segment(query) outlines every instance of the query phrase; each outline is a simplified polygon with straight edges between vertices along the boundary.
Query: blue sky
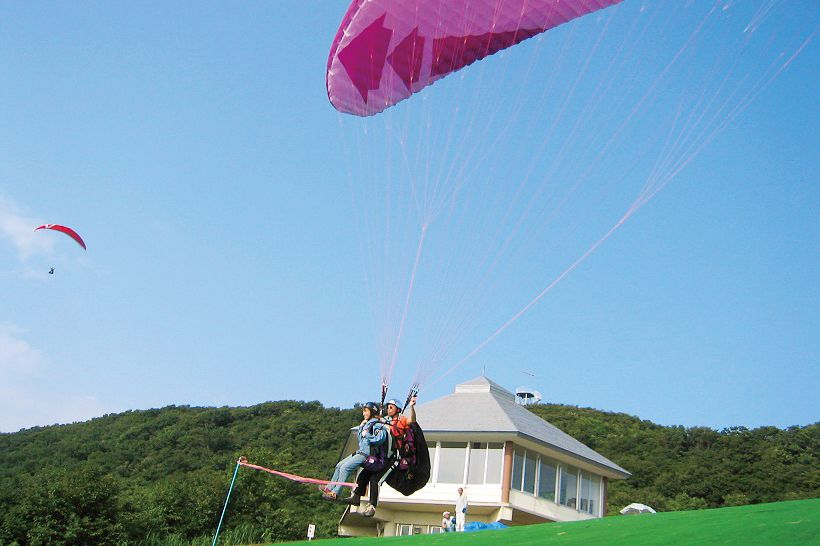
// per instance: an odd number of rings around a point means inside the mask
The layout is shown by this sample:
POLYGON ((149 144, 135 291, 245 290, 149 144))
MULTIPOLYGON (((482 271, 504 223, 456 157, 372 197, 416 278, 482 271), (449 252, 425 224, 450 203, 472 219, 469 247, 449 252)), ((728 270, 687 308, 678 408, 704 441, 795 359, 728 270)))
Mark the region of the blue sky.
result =
POLYGON ((628 0, 607 14, 584 19, 472 66, 371 120, 342 116, 329 105, 324 86, 327 53, 347 2, 286 0, 235 5, 164 3, 7 3, 0 6, 0 112, 0 431, 81 420, 112 412, 172 405, 249 405, 269 400, 298 399, 345 407, 378 396, 381 362, 397 354, 391 389, 403 397, 420 364, 426 367, 421 399, 442 396, 463 380, 485 373, 510 390, 524 384, 540 391, 546 401, 625 412, 659 423, 717 427, 808 424, 817 421, 820 378, 817 81, 819 8, 812 2, 726 2, 668 71, 663 71, 714 4, 707 2, 646 4, 646 18, 630 29, 643 4, 628 0), (407 313, 402 312, 422 225, 406 192, 412 182, 460 192, 449 202, 422 196, 424 205, 445 204, 429 225, 407 313), (660 191, 510 326, 491 336, 607 234, 647 183, 660 191), (61 234, 30 231, 45 222, 69 224, 85 237, 87 253, 61 234), (593 53, 587 48, 605 28, 607 37, 593 53))

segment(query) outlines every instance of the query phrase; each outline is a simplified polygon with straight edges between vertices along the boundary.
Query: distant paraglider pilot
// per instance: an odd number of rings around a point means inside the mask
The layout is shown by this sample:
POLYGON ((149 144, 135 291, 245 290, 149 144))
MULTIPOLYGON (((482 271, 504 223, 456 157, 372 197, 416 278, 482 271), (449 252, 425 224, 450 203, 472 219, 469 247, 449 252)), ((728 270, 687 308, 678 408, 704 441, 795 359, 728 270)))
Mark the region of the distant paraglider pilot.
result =
MULTIPOLYGON (((378 405, 374 402, 366 402, 362 408, 363 419, 357 429, 358 448, 356 452, 344 458, 336 466, 330 482, 346 482, 357 469, 363 466, 365 462, 373 453, 374 449, 385 444, 387 439, 387 430, 384 424, 380 421, 378 405)), ((320 487, 324 499, 331 500, 337 500, 343 486, 334 484, 332 487, 320 487)))
POLYGON ((50 274, 54 274, 54 269, 53 267, 51 268, 50 269, 48 273, 50 274))

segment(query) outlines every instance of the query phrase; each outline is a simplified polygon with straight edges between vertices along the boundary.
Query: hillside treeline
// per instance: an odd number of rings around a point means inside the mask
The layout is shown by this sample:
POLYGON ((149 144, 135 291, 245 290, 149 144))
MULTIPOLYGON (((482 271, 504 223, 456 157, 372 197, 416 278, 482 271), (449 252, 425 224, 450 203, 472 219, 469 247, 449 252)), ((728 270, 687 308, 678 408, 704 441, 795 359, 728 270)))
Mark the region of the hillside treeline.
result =
MULTIPOLYGON (((244 455, 256 464, 305 476, 327 477, 336 461, 348 428, 359 420, 357 409, 324 408, 319 402, 282 401, 241 408, 205 408, 175 407, 110 415, 83 423, 35 428, 0 436, 0 544, 210 544, 238 455, 244 455)), ((820 497, 820 424, 784 429, 766 427, 750 430, 740 427, 723 430, 661 426, 629 416, 560 405, 536 405, 531 410, 633 473, 632 479, 611 483, 608 499, 609 514, 636 500, 663 510, 680 510, 820 497)), ((315 488, 243 468, 239 473, 224 528, 225 542, 250 543, 303 539, 309 522, 317 525, 317 537, 332 536, 343 506, 323 502, 315 488)))
POLYGON ((820 423, 783 429, 764 427, 754 429, 738 426, 718 431, 705 427, 662 426, 627 415, 561 405, 531 405, 533 412, 633 473, 629 480, 610 482, 607 503, 608 514, 613 514, 631 502, 641 502, 662 511, 674 511, 742 505, 820 497, 820 423))

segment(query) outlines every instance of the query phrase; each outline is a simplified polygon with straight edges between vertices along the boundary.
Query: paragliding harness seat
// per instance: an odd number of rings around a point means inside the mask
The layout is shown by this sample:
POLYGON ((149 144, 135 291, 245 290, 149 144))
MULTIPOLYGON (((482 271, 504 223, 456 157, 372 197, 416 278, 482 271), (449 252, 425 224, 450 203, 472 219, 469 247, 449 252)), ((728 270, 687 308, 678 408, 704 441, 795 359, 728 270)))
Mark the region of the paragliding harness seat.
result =
POLYGON ((398 439, 396 453, 388 469, 379 480, 379 485, 386 483, 407 497, 424 486, 429 479, 431 467, 429 452, 423 432, 418 423, 412 422, 409 426, 403 438, 398 439))

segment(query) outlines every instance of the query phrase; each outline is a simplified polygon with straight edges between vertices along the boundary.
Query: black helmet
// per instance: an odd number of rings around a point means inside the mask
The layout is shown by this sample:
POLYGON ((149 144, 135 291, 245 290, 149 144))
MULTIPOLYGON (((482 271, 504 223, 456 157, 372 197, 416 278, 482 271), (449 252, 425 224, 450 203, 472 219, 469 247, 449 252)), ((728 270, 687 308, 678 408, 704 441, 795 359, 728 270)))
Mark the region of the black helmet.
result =
POLYGON ((386 402, 385 407, 388 405, 394 405, 400 412, 402 409, 402 404, 399 400, 395 399, 391 399, 386 402))
POLYGON ((377 415, 380 413, 378 404, 375 402, 366 402, 362 404, 362 408, 367 408, 371 410, 371 412, 377 415))

